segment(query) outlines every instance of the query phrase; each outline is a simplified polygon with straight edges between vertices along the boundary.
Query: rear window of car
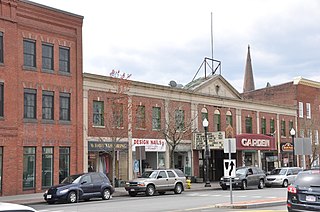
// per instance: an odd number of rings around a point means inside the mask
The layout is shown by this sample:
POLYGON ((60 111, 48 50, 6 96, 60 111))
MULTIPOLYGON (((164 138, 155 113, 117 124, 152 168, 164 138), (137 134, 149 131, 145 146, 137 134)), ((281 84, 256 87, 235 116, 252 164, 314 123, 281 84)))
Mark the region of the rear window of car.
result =
POLYGON ((173 178, 176 177, 174 173, 172 172, 174 171, 168 171, 168 173, 167 171, 169 178, 173 178))
POLYGON ((298 185, 299 186, 305 187, 314 186, 320 186, 320 173, 314 173, 306 172, 302 173, 300 172, 297 177, 294 184, 298 185))
POLYGON ((184 173, 180 170, 178 169, 174 171, 176 172, 176 174, 180 177, 185 177, 184 173))

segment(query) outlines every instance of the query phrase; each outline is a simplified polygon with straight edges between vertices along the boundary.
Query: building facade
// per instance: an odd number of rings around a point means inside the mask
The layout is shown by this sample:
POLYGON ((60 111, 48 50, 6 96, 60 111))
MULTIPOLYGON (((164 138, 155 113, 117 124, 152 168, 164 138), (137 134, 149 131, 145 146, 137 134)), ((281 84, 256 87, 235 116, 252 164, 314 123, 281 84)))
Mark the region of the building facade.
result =
POLYGON ((6 0, 0 2, 0 191, 1 195, 10 195, 40 192, 54 184, 59 183, 64 176, 83 171, 83 161, 82 94, 82 27, 83 17, 24 0, 6 0))
POLYGON ((104 172, 110 175, 110 179, 124 181, 136 177, 143 171, 149 168, 153 169, 174 167, 183 170, 185 174, 199 180, 204 179, 205 151, 204 128, 202 124, 205 117, 209 122, 207 137, 207 143, 210 152, 208 172, 210 180, 218 180, 223 174, 223 160, 228 157, 224 152, 223 143, 225 138, 235 138, 237 145, 237 152, 231 156, 237 161, 237 166, 258 166, 266 170, 281 166, 278 161, 280 157, 281 123, 286 126, 286 136, 290 139, 288 130, 291 124, 296 125, 296 111, 294 107, 262 103, 258 101, 244 101, 240 95, 221 75, 213 75, 195 80, 182 88, 158 85, 134 81, 130 81, 129 89, 124 93, 117 93, 118 82, 116 78, 85 73, 83 93, 84 99, 84 163, 85 169, 104 172))

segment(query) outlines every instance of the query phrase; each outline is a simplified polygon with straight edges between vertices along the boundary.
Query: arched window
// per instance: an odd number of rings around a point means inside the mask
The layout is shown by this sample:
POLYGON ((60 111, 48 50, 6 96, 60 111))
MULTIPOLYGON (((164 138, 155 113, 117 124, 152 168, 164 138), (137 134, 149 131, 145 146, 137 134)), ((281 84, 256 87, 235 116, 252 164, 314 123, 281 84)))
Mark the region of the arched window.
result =
POLYGON ((229 124, 232 128, 233 124, 232 115, 231 111, 227 111, 226 116, 226 125, 228 128, 229 124))
POLYGON ((202 108, 201 111, 201 121, 202 121, 206 118, 208 121, 208 110, 206 108, 202 108))
POLYGON ((214 113, 214 131, 221 131, 221 117, 220 112, 219 110, 215 110, 214 113))

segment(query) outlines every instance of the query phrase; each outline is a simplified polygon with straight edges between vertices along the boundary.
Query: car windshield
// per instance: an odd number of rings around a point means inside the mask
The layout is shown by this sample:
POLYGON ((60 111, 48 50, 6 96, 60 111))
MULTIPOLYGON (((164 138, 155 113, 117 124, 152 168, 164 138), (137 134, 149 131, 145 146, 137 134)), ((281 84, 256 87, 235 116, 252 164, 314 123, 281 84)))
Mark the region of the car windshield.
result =
POLYGON ((149 176, 155 171, 145 171, 141 176, 141 178, 153 178, 149 176))
POLYGON ((246 169, 244 168, 240 168, 242 169, 237 169, 236 172, 236 174, 243 175, 247 174, 246 173, 246 169))
POLYGON ((270 174, 273 175, 285 175, 286 174, 286 170, 284 169, 276 169, 272 170, 270 174))
POLYGON ((60 183, 64 184, 77 183, 78 183, 80 179, 80 176, 82 175, 72 175, 67 177, 60 183))

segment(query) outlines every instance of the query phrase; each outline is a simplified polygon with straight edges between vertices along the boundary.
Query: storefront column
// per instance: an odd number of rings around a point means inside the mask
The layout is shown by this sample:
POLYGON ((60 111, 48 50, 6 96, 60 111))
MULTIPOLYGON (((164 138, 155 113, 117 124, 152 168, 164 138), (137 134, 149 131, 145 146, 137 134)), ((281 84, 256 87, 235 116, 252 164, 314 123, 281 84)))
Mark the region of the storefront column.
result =
POLYGON ((130 96, 128 96, 128 179, 132 180, 134 175, 133 166, 133 162, 132 141, 131 143, 132 139, 132 97, 130 96))
POLYGON ((258 164, 259 168, 262 168, 262 163, 261 158, 262 160, 261 155, 261 150, 258 150, 258 164))

